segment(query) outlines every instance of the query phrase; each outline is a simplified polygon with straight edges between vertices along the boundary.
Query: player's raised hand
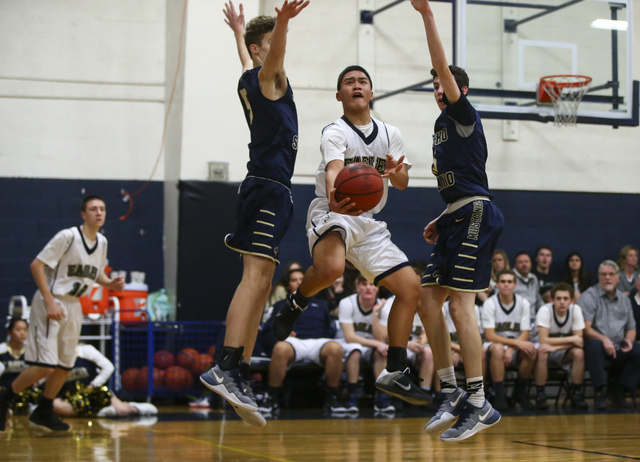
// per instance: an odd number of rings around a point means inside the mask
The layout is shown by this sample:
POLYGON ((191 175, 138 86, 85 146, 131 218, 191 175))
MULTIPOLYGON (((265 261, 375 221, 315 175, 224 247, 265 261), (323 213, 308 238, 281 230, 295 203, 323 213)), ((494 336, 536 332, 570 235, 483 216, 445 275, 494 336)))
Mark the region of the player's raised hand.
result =
POLYGON ((397 160, 394 159, 390 154, 386 154, 387 159, 385 171, 381 178, 388 178, 394 176, 402 171, 403 165, 404 155, 397 160))
POLYGON ((302 0, 297 0, 291 1, 285 0, 281 8, 275 8, 276 12, 278 13, 278 17, 283 17, 287 19, 293 18, 299 14, 309 3, 309 0, 304 1, 302 0))
POLYGON ((237 13, 234 6, 231 1, 227 4, 226 2, 223 11, 226 18, 224 21, 235 33, 244 33, 245 27, 245 21, 243 9, 243 5, 239 3, 239 13, 237 13))
POLYGON ((411 0, 411 3, 415 10, 422 13, 428 11, 430 8, 429 0, 411 0))
POLYGON ((335 197, 336 188, 335 188, 330 191, 329 198, 329 209, 334 212, 342 214, 354 216, 359 216, 364 212, 361 210, 355 209, 355 203, 348 197, 338 202, 335 197))

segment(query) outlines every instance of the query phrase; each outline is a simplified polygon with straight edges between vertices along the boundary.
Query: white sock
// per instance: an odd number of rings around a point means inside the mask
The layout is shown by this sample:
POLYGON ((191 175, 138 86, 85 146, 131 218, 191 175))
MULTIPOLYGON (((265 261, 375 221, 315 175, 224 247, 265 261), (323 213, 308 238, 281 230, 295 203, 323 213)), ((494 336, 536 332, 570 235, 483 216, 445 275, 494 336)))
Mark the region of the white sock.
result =
POLYGON ((440 379, 441 387, 443 393, 451 393, 456 390, 457 385, 454 368, 455 367, 451 366, 446 368, 440 369, 437 371, 439 379, 440 379))
POLYGON ((484 405, 485 397, 483 382, 483 376, 478 376, 480 377, 469 378, 466 380, 467 386, 467 390, 468 396, 467 401, 474 406, 480 408, 484 405))

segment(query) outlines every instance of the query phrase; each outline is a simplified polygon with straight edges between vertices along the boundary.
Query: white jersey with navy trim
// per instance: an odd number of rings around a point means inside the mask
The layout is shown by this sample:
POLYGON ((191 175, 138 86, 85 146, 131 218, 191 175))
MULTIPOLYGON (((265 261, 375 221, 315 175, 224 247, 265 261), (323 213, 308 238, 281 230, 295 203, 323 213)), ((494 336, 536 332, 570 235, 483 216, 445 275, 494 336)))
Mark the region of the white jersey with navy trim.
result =
POLYGON ((354 294, 341 300, 339 304, 339 323, 353 324, 355 334, 368 339, 373 339, 373 312, 372 310, 368 312, 363 311, 358 302, 358 294, 354 294))
POLYGON ((504 306, 500 300, 497 293, 487 299, 483 304, 482 315, 482 324, 484 329, 495 329, 495 333, 501 335, 502 337, 515 339, 520 336, 522 331, 530 331, 531 324, 529 311, 530 307, 529 302, 522 297, 516 294, 514 296, 514 303, 510 306, 504 306))
MULTIPOLYGON (((404 155, 404 145, 402 135, 397 128, 372 118, 371 123, 364 126, 355 126, 343 116, 323 129, 320 148, 321 148, 322 159, 316 172, 316 180, 315 193, 318 198, 324 199, 327 212, 329 210, 326 189, 326 167, 332 160, 339 160, 344 161, 345 165, 356 162, 366 163, 374 167, 382 175, 386 168, 386 154, 390 154, 395 160, 404 155)), ((383 197, 375 208, 363 215, 370 216, 381 211, 386 203, 388 190, 388 180, 383 178, 384 188, 383 197)), ((411 164, 406 160, 402 161, 410 168, 411 164)))
POLYGON ((107 240, 102 234, 97 233, 96 242, 88 242, 78 226, 60 231, 50 240, 42 251, 36 257, 45 264, 45 273, 50 290, 55 297, 62 298, 77 298, 83 295, 91 288, 98 277, 103 271, 106 263, 107 251, 107 240))
POLYGON ((581 307, 575 304, 570 305, 566 315, 560 319, 554 312, 552 302, 542 306, 539 310, 536 317, 536 326, 549 329, 549 337, 561 337, 572 336, 574 331, 585 329, 584 319, 581 307))
MULTIPOLYGON (((412 341, 418 341, 420 338, 424 329, 422 322, 417 312, 416 312, 413 320, 412 329, 409 340, 412 341)), ((396 296, 390 296, 386 301, 380 312, 380 324, 386 327, 388 326, 388 320, 391 309, 396 296)))

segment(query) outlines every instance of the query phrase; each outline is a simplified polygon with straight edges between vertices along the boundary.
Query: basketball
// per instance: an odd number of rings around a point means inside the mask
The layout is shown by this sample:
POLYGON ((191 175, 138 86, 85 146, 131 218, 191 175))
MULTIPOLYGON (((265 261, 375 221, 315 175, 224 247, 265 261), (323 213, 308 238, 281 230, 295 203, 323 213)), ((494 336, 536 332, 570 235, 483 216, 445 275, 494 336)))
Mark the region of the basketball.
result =
POLYGON ((132 392, 140 390, 140 381, 139 377, 140 371, 138 368, 129 368, 124 371, 121 377, 121 385, 124 390, 132 392))
POLYGON ((187 390, 191 388, 193 384, 193 379, 191 374, 187 370, 182 367, 178 366, 171 366, 166 370, 164 380, 165 384, 170 390, 175 391, 183 391, 187 390))
POLYGON ((192 369, 196 361, 198 355, 198 351, 192 348, 183 348, 176 356, 176 361, 177 365, 182 367, 188 370, 192 369))
MULTIPOLYGON (((145 367, 141 368, 138 376, 139 390, 146 390, 148 386, 148 366, 143 366, 145 367)), ((155 367, 153 369, 153 384, 154 388, 163 386, 163 381, 164 371, 163 371, 155 367)))
POLYGON ((356 162, 348 165, 341 169, 335 179, 334 186, 336 190, 335 197, 338 202, 348 197, 355 203, 355 210, 369 211, 375 207, 380 201, 383 195, 384 189, 384 184, 380 174, 377 170, 368 164, 356 162))
POLYGON ((192 374, 200 374, 204 372, 210 368, 213 361, 213 357, 208 354, 198 354, 194 363, 191 370, 192 374))
POLYGON ((174 364, 174 356, 169 351, 161 350, 154 353, 154 366, 160 369, 166 369, 174 364))

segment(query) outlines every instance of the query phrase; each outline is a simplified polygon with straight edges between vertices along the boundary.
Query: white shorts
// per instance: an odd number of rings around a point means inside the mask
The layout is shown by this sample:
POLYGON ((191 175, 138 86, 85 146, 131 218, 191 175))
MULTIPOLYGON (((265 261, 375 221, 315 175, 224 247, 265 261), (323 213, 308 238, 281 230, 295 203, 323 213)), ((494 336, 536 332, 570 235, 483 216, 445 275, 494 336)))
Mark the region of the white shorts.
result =
POLYGON ((295 354, 294 362, 305 361, 309 361, 319 365, 323 365, 320 356, 321 351, 325 344, 334 340, 329 338, 311 339, 299 339, 295 337, 288 337, 285 341, 293 347, 295 354))
POLYGON ((325 200, 316 197, 310 205, 307 217, 307 231, 310 252, 313 257, 313 250, 317 242, 329 232, 335 231, 340 233, 345 244, 346 250, 346 259, 354 265, 367 280, 376 284, 382 279, 400 268, 409 264, 406 256, 391 240, 391 234, 388 230, 386 223, 367 216, 356 217, 328 211, 325 200))
MULTIPOLYGON (((515 349, 510 365, 510 366, 514 366, 514 367, 518 365, 519 349, 515 349)), ((489 347, 495 342, 484 342, 483 345, 483 350, 488 353, 489 347)), ((503 350, 506 351, 509 346, 503 344, 503 350)))
POLYGON ((31 365, 54 367, 71 370, 74 365, 76 357, 76 351, 82 326, 82 309, 78 299, 56 299, 56 301, 63 309, 65 316, 60 322, 48 318, 44 300, 41 294, 38 290, 33 298, 29 320, 29 326, 28 341, 25 347, 25 362, 31 365))
POLYGON ((371 347, 362 345, 358 343, 349 343, 343 338, 339 338, 334 340, 341 345, 343 350, 343 360, 346 361, 350 357, 353 352, 357 350, 361 352, 361 362, 369 363, 371 362, 372 354, 374 349, 371 347))

